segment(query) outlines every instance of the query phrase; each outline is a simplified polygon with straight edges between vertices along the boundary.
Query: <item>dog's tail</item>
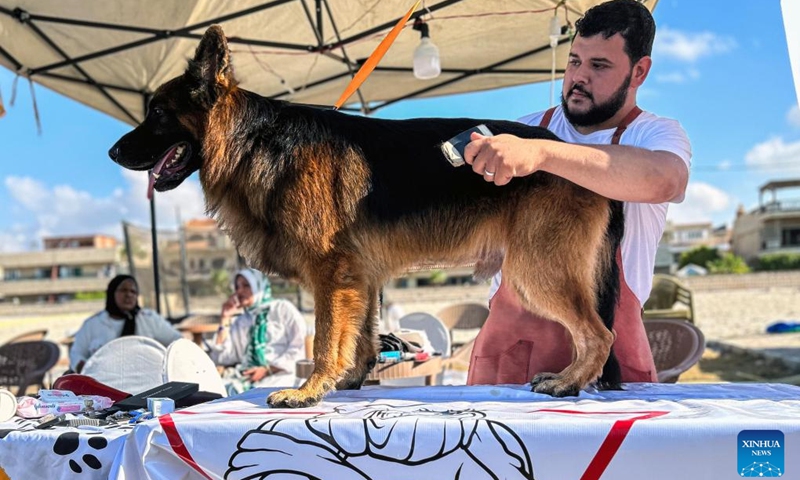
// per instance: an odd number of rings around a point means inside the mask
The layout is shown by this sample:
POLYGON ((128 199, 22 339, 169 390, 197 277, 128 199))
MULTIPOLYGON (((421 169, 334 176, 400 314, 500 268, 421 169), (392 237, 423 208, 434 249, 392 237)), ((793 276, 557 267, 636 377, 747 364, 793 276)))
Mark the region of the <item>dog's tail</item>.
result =
MULTIPOLYGON (((598 313, 607 328, 611 331, 614 324, 615 311, 618 303, 620 289, 619 274, 619 267, 616 260, 624 232, 624 223, 623 204, 619 201, 609 201, 609 220, 604 241, 605 245, 598 261, 600 262, 598 279, 597 302, 598 313)), ((604 390, 621 390, 621 372, 619 364, 612 347, 597 386, 604 390)))

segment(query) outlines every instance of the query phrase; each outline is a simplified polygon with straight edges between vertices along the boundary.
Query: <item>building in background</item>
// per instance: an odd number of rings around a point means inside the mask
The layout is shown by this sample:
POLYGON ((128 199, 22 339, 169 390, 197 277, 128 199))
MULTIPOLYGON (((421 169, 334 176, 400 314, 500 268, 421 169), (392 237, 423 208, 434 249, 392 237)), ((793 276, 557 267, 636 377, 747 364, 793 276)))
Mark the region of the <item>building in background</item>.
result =
POLYGON ((685 252, 701 246, 705 246, 716 250, 721 253, 731 250, 731 230, 725 225, 714 227, 711 222, 705 222, 678 224, 668 221, 665 226, 664 232, 657 251, 655 267, 655 273, 676 274, 681 256, 685 252))
POLYGON ((732 240, 734 253, 742 257, 749 263, 754 263, 765 254, 800 253, 800 196, 797 191, 800 187, 800 179, 767 182, 759 190, 759 206, 748 213, 740 205, 734 223, 732 240), (765 193, 769 193, 769 198, 765 199, 765 193))
POLYGON ((119 259, 119 248, 117 239, 104 235, 84 235, 76 236, 52 237, 43 239, 44 250, 40 251, 9 253, 0 254, 0 301, 19 303, 51 303, 67 301, 86 295, 95 295, 99 292, 105 292, 109 279, 115 275, 119 259))

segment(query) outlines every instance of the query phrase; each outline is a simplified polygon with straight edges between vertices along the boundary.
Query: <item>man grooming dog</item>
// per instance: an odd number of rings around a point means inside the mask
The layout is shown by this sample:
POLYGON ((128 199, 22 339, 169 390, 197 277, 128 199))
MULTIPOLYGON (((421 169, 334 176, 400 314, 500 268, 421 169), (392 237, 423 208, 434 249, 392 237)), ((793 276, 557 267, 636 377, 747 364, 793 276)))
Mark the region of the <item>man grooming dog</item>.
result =
MULTIPOLYGON (((692 146, 679 123, 638 109, 635 95, 650 71, 655 24, 650 12, 640 3, 633 0, 614 0, 593 7, 576 24, 577 32, 572 44, 563 84, 561 107, 521 118, 522 123, 547 127, 567 143, 520 139, 507 135, 490 138, 474 138, 466 148, 465 157, 476 172, 490 182, 503 186, 515 176, 525 176, 537 171, 545 171, 570 180, 588 189, 624 202, 625 234, 620 251, 620 299, 614 316, 616 337, 614 346, 624 382, 656 382, 656 371, 641 315, 641 306, 649 296, 657 246, 662 236, 669 202, 682 202, 687 182, 692 146)), ((498 274, 493 283, 490 315, 475 341, 468 378, 468 384, 516 383, 540 371, 559 371, 573 361, 567 331, 560 325, 532 315, 506 282, 504 265, 502 283, 498 274), (528 366, 527 375, 518 365, 528 366)))
POLYGON ((359 388, 376 360, 378 292, 386 281, 413 265, 431 261, 462 263, 477 261, 477 272, 492 275, 502 265, 505 279, 528 310, 564 325, 571 335, 576 359, 566 369, 529 378, 535 391, 558 396, 572 395, 596 380, 605 388, 619 388, 619 369, 611 349, 614 306, 618 295, 617 265, 614 260, 623 232, 622 205, 547 172, 516 179, 500 189, 467 169, 450 166, 439 149, 443 141, 482 122, 495 134, 509 133, 521 138, 558 139, 545 129, 514 122, 448 119, 377 120, 270 100, 236 86, 224 33, 215 25, 206 31, 185 73, 159 87, 151 99, 145 120, 113 146, 108 155, 122 166, 135 170, 151 170, 151 187, 161 192, 174 188, 198 168, 209 212, 216 215, 246 258, 257 268, 299 281, 313 291, 315 302, 314 372, 300 388, 273 392, 267 401, 273 406, 296 407, 313 405, 329 390, 359 388))

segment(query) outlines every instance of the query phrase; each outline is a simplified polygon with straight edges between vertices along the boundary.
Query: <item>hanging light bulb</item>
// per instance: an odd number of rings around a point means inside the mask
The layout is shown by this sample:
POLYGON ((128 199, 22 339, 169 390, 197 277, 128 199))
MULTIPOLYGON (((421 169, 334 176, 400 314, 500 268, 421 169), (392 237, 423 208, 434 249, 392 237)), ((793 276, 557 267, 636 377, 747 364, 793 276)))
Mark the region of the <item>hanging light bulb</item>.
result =
POLYGON ((556 54, 556 50, 561 33, 561 27, 557 15, 554 15, 551 19, 549 25, 549 36, 552 55, 551 68, 550 95, 550 105, 553 106, 555 101, 555 88, 556 54))
POLYGON ((561 35, 561 26, 557 16, 555 14, 551 19, 549 25, 549 34, 550 44, 551 48, 556 48, 561 35))
POLYGON ((415 77, 419 79, 430 79, 438 77, 441 72, 440 60, 438 47, 430 40, 428 26, 422 19, 418 18, 413 25, 413 29, 421 32, 421 40, 413 55, 413 72, 415 77))

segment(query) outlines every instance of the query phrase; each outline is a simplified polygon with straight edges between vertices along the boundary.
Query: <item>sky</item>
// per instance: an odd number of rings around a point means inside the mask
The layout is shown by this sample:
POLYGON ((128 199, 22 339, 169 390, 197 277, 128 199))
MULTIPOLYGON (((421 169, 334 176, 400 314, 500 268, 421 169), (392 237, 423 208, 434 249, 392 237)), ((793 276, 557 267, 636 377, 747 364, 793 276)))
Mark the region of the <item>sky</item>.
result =
MULTIPOLYGON (((676 223, 704 222, 732 225, 739 204, 750 210, 758 205, 758 188, 768 181, 800 177, 800 112, 793 84, 779 1, 711 0, 660 0, 654 13, 657 29, 651 74, 639 92, 638 103, 643 109, 680 121, 692 141, 693 157, 685 202, 670 206, 668 219, 676 223)), ((0 90, 8 113, 0 121, 0 253, 41 248, 42 236, 106 234, 121 238, 121 220, 149 226, 149 205, 145 197, 147 174, 125 170, 108 159, 107 149, 132 127, 37 85, 35 95, 44 132, 38 135, 28 85, 21 78, 14 107, 9 106, 14 74, 0 66, 0 90)), ((544 83, 469 94, 400 102, 375 113, 380 118, 468 117, 512 120, 549 107, 549 84, 544 83)), ((175 190, 156 196, 158 227, 174 228, 178 214, 182 220, 203 216, 203 196, 196 174, 175 190)), ((800 201, 800 191, 789 191, 783 197, 800 201)))

